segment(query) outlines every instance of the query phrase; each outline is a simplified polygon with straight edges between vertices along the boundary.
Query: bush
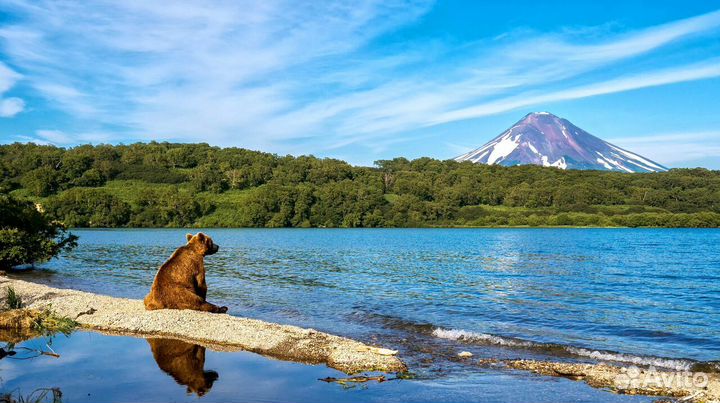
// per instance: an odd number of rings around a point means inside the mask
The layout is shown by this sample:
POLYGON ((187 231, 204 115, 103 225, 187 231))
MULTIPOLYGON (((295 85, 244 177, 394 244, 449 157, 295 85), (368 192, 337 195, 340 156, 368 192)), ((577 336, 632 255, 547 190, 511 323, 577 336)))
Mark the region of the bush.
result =
POLYGON ((55 256, 62 251, 70 250, 77 245, 77 237, 67 232, 63 224, 52 220, 45 214, 37 210, 32 202, 20 201, 5 195, 0 195, 0 268, 11 268, 18 265, 31 264, 48 260, 55 256))

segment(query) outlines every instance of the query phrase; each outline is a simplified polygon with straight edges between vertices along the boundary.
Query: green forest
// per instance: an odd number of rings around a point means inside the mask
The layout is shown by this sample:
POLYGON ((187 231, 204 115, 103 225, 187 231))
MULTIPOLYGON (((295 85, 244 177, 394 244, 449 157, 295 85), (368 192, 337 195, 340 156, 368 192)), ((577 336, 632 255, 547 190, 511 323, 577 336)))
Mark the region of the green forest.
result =
POLYGON ((720 172, 704 169, 673 169, 665 173, 637 174, 596 171, 570 171, 534 166, 501 167, 423 158, 408 160, 404 158, 377 161, 374 167, 358 167, 339 160, 306 156, 283 156, 237 148, 222 148, 201 144, 178 144, 153 142, 124 145, 84 145, 71 148, 19 143, 0 146, 0 193, 20 202, 33 202, 38 209, 69 227, 427 227, 450 226, 569 226, 678 227, 720 227, 720 172))

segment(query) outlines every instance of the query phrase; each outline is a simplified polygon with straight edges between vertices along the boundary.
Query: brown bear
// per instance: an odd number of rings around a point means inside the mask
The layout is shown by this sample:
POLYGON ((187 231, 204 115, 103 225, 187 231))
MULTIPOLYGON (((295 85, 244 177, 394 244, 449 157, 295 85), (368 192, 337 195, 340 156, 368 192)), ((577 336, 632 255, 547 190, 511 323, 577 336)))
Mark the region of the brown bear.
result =
POLYGON ((148 339, 154 357, 159 368, 174 378, 178 384, 187 386, 187 393, 195 393, 199 396, 206 394, 212 387, 214 382, 218 379, 219 375, 216 371, 204 371, 205 357, 205 347, 177 340, 169 339, 148 339))
POLYGON ((216 313, 227 313, 227 306, 219 307, 206 301, 207 287, 205 279, 204 256, 216 253, 219 248, 210 237, 202 233, 194 235, 187 234, 187 244, 177 249, 173 254, 159 269, 156 275, 149 294, 144 298, 144 303, 147 310, 167 309, 185 309, 198 310, 216 313))

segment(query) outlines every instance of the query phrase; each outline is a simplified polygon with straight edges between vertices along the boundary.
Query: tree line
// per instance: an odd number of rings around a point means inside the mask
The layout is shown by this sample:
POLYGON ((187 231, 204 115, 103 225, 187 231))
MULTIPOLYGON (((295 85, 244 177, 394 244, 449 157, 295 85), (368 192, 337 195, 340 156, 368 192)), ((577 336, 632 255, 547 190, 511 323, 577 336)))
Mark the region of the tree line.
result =
POLYGON ((375 167, 358 167, 339 160, 309 156, 283 156, 237 148, 223 148, 200 144, 180 144, 151 142, 126 145, 84 145, 71 148, 19 143, 0 146, 0 191, 17 199, 38 203, 49 216, 72 227, 179 227, 202 226, 240 227, 411 227, 434 226, 540 226, 548 225, 603 226, 720 227, 720 172, 704 169, 673 169, 664 173, 632 174, 616 172, 565 170, 527 165, 513 167, 493 166, 423 158, 408 160, 404 158, 376 161, 375 167))

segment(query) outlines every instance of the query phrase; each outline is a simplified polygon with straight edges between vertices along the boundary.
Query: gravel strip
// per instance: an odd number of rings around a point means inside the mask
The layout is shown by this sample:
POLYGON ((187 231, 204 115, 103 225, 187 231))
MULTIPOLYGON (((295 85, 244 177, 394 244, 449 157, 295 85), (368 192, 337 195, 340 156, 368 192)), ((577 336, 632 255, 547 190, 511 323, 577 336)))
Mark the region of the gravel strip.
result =
POLYGON ((651 367, 642 368, 638 367, 626 367, 603 364, 590 364, 529 360, 479 360, 478 364, 482 366, 502 365, 513 369, 529 371, 546 376, 562 377, 574 380, 583 381, 595 388, 606 389, 620 394, 637 395, 662 396, 676 398, 681 402, 706 403, 715 403, 720 402, 720 377, 717 373, 661 371, 651 367))
POLYGON ((187 310, 166 310, 146 311, 141 300, 117 298, 69 289, 61 289, 0 276, 0 290, 10 286, 21 296, 28 308, 38 309, 49 308, 58 315, 74 319, 85 328, 108 332, 148 337, 155 336, 175 338, 215 347, 244 350, 285 360, 313 364, 323 364, 349 374, 366 371, 403 372, 407 370, 405 364, 395 356, 395 351, 374 347, 349 339, 295 326, 283 325, 227 315, 187 310))

